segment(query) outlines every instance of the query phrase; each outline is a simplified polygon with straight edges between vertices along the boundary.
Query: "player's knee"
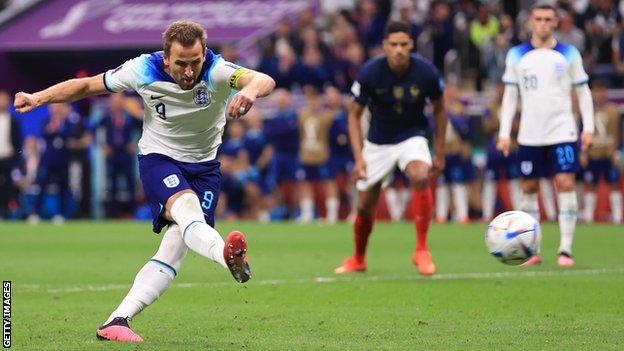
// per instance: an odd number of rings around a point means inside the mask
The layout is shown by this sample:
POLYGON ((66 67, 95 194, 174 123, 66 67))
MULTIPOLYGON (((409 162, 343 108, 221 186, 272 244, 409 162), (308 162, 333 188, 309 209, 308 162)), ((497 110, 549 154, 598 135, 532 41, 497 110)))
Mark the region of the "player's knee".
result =
POLYGON ((567 192, 574 191, 575 189, 575 179, 573 175, 563 174, 561 174, 556 176, 556 183, 558 192, 567 192))

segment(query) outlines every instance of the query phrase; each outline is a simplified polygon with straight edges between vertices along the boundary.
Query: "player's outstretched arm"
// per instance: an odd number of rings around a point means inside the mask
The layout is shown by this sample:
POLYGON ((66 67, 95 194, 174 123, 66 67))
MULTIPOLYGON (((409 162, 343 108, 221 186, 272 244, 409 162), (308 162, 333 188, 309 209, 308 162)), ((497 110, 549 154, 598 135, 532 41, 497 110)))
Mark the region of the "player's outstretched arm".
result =
POLYGON ((348 128, 349 138, 355 162, 355 171, 358 179, 366 179, 366 165, 362 155, 362 142, 361 117, 365 107, 356 101, 351 101, 348 107, 348 128))
POLYGON ((236 88, 241 90, 232 98, 228 108, 228 115, 231 117, 236 118, 240 117, 250 110, 254 103, 257 97, 263 97, 269 95, 275 87, 275 81, 269 76, 263 73, 249 70, 249 71, 238 78, 236 82, 236 88))
POLYGON ((510 138, 513 120, 517 110, 518 96, 518 89, 517 85, 511 84, 506 84, 501 105, 499 137, 497 147, 506 157, 509 153, 510 145, 510 138))
POLYGON ((14 104, 15 108, 18 113, 24 113, 30 111, 35 108, 42 105, 51 103, 72 102, 90 96, 108 93, 103 81, 103 73, 96 76, 84 78, 72 79, 59 83, 44 90, 31 94, 23 92, 19 92, 15 95, 14 104))

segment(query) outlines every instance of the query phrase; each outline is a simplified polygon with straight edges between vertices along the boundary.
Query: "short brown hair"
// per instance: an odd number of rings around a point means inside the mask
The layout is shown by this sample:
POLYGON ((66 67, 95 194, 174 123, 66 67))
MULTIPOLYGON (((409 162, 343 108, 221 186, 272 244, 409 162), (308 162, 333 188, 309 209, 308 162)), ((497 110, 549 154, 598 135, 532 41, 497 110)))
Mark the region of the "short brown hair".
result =
POLYGON ((194 45, 197 40, 200 40, 203 49, 206 50, 206 44, 207 34, 203 27, 198 23, 190 21, 175 21, 169 25, 163 34, 163 50, 167 56, 170 52, 171 46, 173 42, 178 42, 184 47, 188 47, 194 45))
POLYGON ((556 11, 555 5, 554 7, 551 2, 547 1, 538 1, 538 2, 534 4, 531 8, 531 13, 535 10, 552 10, 553 12, 557 12, 556 11))

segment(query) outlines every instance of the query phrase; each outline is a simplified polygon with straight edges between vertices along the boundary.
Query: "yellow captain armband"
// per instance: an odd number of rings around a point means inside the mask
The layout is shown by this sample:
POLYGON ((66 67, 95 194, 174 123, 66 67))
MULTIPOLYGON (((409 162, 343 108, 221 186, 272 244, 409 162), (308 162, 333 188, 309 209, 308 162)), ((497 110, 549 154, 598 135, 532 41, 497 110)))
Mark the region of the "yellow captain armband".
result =
POLYGON ((252 71, 248 70, 250 69, 240 67, 234 71, 231 75, 229 79, 229 84, 230 88, 237 89, 238 89, 238 82, 241 77, 246 74, 252 71))

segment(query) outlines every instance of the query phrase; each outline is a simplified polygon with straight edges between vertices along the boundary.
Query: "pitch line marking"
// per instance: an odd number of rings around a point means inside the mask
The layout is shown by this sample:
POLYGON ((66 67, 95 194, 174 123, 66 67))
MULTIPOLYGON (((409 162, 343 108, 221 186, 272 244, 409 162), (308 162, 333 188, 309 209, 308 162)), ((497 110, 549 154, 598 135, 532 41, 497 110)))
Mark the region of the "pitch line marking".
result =
MULTIPOLYGON (((281 285, 296 284, 319 283, 324 284, 346 282, 377 282, 400 281, 423 281, 434 280, 438 281, 453 280, 474 280, 508 278, 563 276, 590 276, 610 274, 624 275, 624 267, 615 268, 536 271, 502 272, 452 273, 443 273, 428 277, 423 277, 418 275, 386 276, 371 276, 358 273, 347 275, 294 279, 275 279, 251 281, 251 285, 281 285)), ((131 285, 127 284, 79 285, 58 287, 36 284, 15 284, 15 292, 44 292, 52 294, 65 293, 97 292, 129 289, 131 285)), ((184 282, 172 285, 176 288, 216 287, 233 286, 233 282, 184 282)))

